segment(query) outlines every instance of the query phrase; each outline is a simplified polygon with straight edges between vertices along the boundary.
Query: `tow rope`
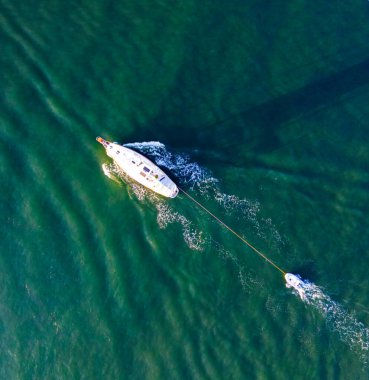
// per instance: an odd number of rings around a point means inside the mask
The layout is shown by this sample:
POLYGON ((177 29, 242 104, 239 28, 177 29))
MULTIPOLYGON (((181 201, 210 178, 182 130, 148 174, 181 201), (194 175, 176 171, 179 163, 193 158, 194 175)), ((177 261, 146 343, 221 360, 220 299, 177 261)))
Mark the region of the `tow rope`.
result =
POLYGON ((270 264, 284 275, 287 273, 283 270, 264 254, 257 249, 250 243, 220 219, 194 198, 189 194, 185 191, 179 187, 178 187, 180 191, 201 208, 213 218, 220 224, 227 229, 237 237, 245 244, 250 248, 256 253, 263 258, 270 264))

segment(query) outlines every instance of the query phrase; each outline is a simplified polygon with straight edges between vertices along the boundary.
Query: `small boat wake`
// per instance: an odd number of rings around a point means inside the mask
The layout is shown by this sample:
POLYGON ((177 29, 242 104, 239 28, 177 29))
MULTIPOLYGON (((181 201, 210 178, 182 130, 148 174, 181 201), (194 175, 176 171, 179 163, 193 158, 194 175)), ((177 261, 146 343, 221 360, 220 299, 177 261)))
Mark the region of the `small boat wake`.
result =
POLYGON ((285 276, 286 282, 286 286, 293 289, 295 294, 299 296, 306 304, 315 308, 325 319, 328 328, 337 333, 341 340, 349 346, 351 350, 358 354, 360 358, 365 365, 369 365, 369 329, 363 323, 358 321, 354 314, 348 312, 338 303, 331 299, 321 288, 306 280, 302 280, 300 276, 287 273, 285 276))

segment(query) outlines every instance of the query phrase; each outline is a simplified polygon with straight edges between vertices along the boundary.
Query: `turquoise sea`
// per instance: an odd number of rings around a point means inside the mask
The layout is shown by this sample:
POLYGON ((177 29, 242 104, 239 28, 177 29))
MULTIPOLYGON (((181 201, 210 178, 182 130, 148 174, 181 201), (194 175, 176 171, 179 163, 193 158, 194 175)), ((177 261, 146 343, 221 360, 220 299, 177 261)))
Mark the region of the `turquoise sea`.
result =
POLYGON ((369 194, 369 1, 263 1, 220 0, 88 1, 0 0, 0 156, 1 162, 0 227, 0 379, 256 379, 260 380, 311 379, 369 379, 369 194), (181 193, 174 199, 163 199, 118 175, 95 136, 128 145, 156 162, 175 182, 286 271, 298 274, 311 283, 312 291, 304 301, 286 286, 282 275, 181 193))

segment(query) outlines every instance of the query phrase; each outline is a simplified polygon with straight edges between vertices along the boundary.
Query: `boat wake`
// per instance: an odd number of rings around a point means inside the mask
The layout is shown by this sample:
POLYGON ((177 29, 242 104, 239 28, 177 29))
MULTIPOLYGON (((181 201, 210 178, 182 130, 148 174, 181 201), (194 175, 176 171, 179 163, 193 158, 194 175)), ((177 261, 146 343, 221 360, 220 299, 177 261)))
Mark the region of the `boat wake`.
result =
POLYGON ((104 163, 102 166, 103 171, 106 176, 110 179, 111 179, 117 183, 120 184, 120 182, 118 179, 118 175, 116 174, 115 173, 116 170, 119 170, 119 168, 115 163, 111 164, 107 163, 104 163))
MULTIPOLYGON (((285 243, 270 219, 265 219, 260 215, 261 207, 259 202, 241 198, 221 192, 218 180, 212 176, 211 172, 203 168, 195 162, 191 162, 190 156, 186 154, 169 152, 164 145, 159 142, 128 143, 124 146, 135 149, 169 172, 174 180, 181 186, 185 186, 198 193, 205 199, 216 200, 226 214, 235 214, 251 223, 260 237, 264 238, 272 236, 272 242, 278 250, 285 243)), ((213 240, 211 236, 194 227, 193 223, 183 215, 174 209, 173 203, 164 200, 149 190, 131 180, 115 163, 103 165, 104 173, 110 178, 120 183, 128 183, 130 196, 134 195, 140 201, 145 200, 150 202, 157 211, 157 221, 160 228, 165 229, 168 225, 177 223, 181 226, 183 239, 191 250, 202 251, 209 247, 225 260, 229 260, 236 266, 242 286, 244 291, 251 291, 264 286, 250 274, 246 272, 238 258, 220 244, 213 240)), ((365 365, 369 365, 369 329, 356 318, 354 314, 348 312, 338 303, 331 299, 321 288, 306 280, 302 280, 299 276, 292 276, 291 283, 293 292, 300 297, 305 304, 316 309, 325 320, 328 328, 338 334, 339 338, 349 346, 351 350, 357 354, 365 365)))
POLYGON ((208 239, 204 236, 203 232, 193 227, 193 224, 184 216, 177 212, 170 206, 166 203, 162 202, 159 202, 155 204, 157 212, 158 212, 157 219, 160 228, 166 228, 168 224, 175 223, 179 223, 182 228, 182 235, 188 247, 193 250, 200 251, 204 250, 208 239))
POLYGON ((182 185, 186 184, 193 187, 201 183, 214 183, 219 181, 211 177, 210 172, 200 167, 197 163, 193 162, 192 163, 189 155, 181 153, 172 153, 167 150, 165 145, 159 142, 152 141, 152 142, 129 143, 123 146, 136 150, 153 160, 158 166, 163 168, 170 172, 171 176, 182 185))
POLYGON ((265 239, 271 236, 274 246, 273 248, 278 250, 284 243, 282 236, 279 233, 270 218, 265 218, 261 216, 261 206, 259 201, 242 198, 235 195, 223 193, 220 189, 220 181, 212 175, 211 171, 202 167, 197 163, 191 161, 190 155, 183 153, 175 153, 169 152, 163 143, 155 142, 145 142, 124 144, 126 147, 138 150, 142 154, 147 156, 155 162, 159 166, 170 172, 176 182, 181 186, 185 186, 198 193, 207 200, 215 200, 221 207, 226 214, 236 214, 238 218, 245 220, 252 225, 258 237, 265 239))
POLYGON ((295 294, 300 296, 300 297, 306 304, 315 308, 324 318, 329 329, 337 333, 340 339, 350 347, 360 358, 365 365, 369 365, 369 330, 363 323, 358 321, 354 314, 348 312, 338 303, 333 300, 319 287, 312 283, 306 280, 303 280, 303 296, 296 291, 295 294))
MULTIPOLYGON (((261 204, 256 200, 241 199, 235 195, 226 194, 220 190, 220 181, 213 176, 210 170, 203 168, 197 163, 192 161, 190 155, 183 153, 175 153, 168 151, 164 143, 154 142, 145 142, 124 144, 125 147, 133 149, 146 156, 157 165, 166 171, 175 182, 180 185, 200 194, 204 199, 216 201, 224 213, 233 215, 248 222, 254 229, 258 236, 265 239, 271 240, 277 250, 283 245, 283 240, 270 219, 266 219, 261 216, 261 204)), ((207 234, 194 227, 194 224, 183 215, 174 209, 173 203, 165 200, 133 181, 114 163, 103 165, 104 173, 110 178, 121 183, 123 182, 129 185, 129 194, 134 196, 141 201, 145 200, 150 202, 157 210, 157 221, 160 228, 165 228, 171 224, 180 223, 183 239, 189 248, 196 251, 203 251, 210 246, 222 259, 232 262, 236 267, 243 290, 248 291, 260 286, 259 280, 253 275, 247 273, 238 258, 207 234)))
POLYGON ((188 220, 185 216, 175 211, 173 207, 159 196, 142 186, 131 180, 127 175, 118 165, 114 163, 107 163, 103 164, 103 170, 105 175, 109 178, 120 184, 125 183, 129 185, 130 195, 134 195, 137 199, 141 201, 145 200, 151 203, 155 208, 157 212, 157 221, 160 228, 165 229, 169 224, 179 223, 182 229, 182 235, 185 242, 190 249, 198 251, 204 251, 206 244, 206 239, 203 233, 194 227, 192 222, 188 220))

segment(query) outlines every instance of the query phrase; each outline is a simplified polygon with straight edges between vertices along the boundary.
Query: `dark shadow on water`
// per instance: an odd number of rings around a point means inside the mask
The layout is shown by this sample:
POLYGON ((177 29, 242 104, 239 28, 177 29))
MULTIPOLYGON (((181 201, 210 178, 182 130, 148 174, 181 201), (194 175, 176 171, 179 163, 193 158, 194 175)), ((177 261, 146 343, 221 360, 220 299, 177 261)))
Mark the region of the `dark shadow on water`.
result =
MULTIPOLYGON (((178 147, 195 146, 200 149, 218 149, 234 151, 239 149, 244 151, 246 146, 249 151, 256 150, 260 152, 268 152, 279 148, 282 144, 283 126, 297 118, 325 108, 345 95, 369 83, 369 58, 360 63, 343 70, 291 92, 256 106, 248 108, 242 112, 230 116, 216 122, 198 126, 186 124, 186 120, 177 120, 175 124, 167 118, 164 112, 158 115, 152 122, 146 134, 146 139, 165 141, 171 145, 178 147)), ((296 135, 300 135, 302 131, 296 131, 296 135)))
POLYGON ((294 268, 290 268, 289 272, 291 273, 300 275, 302 279, 307 280, 311 281, 309 282, 314 282, 313 280, 319 276, 319 274, 313 262, 306 264, 294 268))

